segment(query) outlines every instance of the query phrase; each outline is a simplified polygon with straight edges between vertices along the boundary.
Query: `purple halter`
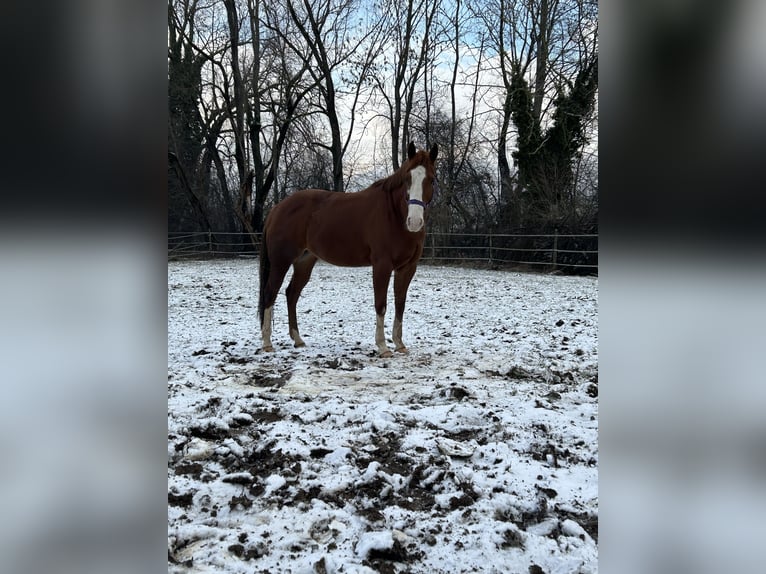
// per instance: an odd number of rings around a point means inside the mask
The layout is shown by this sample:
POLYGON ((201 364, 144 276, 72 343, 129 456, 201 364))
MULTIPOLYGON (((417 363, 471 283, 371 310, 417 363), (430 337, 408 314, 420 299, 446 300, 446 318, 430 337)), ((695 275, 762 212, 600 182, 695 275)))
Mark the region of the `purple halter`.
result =
MULTIPOLYGON (((425 210, 430 203, 430 202, 427 203, 417 199, 408 199, 408 205, 412 204, 413 205, 419 205, 425 210)), ((437 181, 438 180, 434 179, 433 184, 433 193, 435 196, 438 191, 438 186, 437 181)), ((407 192, 405 188, 405 196, 407 192)), ((433 196, 431 200, 433 202, 433 196)))

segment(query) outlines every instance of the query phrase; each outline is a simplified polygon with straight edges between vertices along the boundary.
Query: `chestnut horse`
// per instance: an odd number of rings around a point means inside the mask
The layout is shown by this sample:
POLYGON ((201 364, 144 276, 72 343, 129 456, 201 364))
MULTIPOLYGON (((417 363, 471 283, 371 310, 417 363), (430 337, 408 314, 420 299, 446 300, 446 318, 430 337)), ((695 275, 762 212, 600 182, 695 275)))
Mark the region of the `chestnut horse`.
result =
POLYGON ((296 305, 301 292, 309 280, 313 268, 318 259, 340 266, 372 266, 375 311, 377 315, 375 339, 380 357, 393 356, 385 342, 384 327, 388 286, 392 272, 394 276, 395 314, 393 329, 393 341, 397 352, 408 352, 402 338, 402 324, 407 291, 422 253, 425 239, 425 207, 432 200, 435 174, 434 167, 438 149, 435 144, 429 152, 416 150, 414 144, 409 143, 407 161, 393 174, 356 193, 340 193, 314 189, 301 190, 287 197, 273 208, 266 219, 260 253, 260 278, 259 313, 264 351, 273 351, 271 332, 273 305, 288 269, 292 264, 293 276, 286 290, 289 333, 296 347, 304 346, 297 325, 296 305))

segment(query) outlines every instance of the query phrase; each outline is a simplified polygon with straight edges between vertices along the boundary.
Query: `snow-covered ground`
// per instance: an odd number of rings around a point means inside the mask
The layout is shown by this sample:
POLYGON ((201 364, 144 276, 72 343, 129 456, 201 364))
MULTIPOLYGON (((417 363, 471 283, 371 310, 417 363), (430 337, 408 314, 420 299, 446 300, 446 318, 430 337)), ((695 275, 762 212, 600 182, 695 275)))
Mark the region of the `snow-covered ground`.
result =
MULTIPOLYGON (((383 360, 375 355, 371 270, 318 265, 298 304, 299 327, 308 347, 294 350, 288 335, 285 299, 280 295, 274 314, 274 353, 261 353, 257 314, 258 260, 169 262, 168 266, 168 556, 170 572, 293 573, 592 573, 598 571, 598 404, 597 279, 421 265, 410 288, 403 332, 410 353, 383 360)), ((386 333, 390 337, 394 300, 390 289, 386 333)))

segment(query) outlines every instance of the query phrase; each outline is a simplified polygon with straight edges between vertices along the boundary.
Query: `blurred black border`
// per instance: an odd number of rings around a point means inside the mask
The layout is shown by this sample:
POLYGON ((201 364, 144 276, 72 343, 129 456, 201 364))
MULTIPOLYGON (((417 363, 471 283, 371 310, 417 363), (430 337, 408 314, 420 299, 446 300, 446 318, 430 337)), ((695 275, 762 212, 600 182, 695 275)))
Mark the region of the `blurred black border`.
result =
MULTIPOLYGON (((22 283, 33 265, 39 267, 28 275, 47 282, 29 291, 43 294, 39 301, 22 301, 16 306, 43 315, 60 310, 60 286, 87 294, 92 280, 109 289, 113 262, 123 262, 133 275, 125 281, 137 292, 128 311, 141 319, 106 330, 125 334, 126 349, 108 369, 99 355, 98 332, 88 332, 88 326, 104 327, 111 309, 124 318, 123 302, 100 296, 97 306, 85 300, 66 322, 40 326, 64 345, 81 336, 83 345, 93 345, 90 365, 85 351, 78 359, 83 363, 57 364, 31 342, 14 337, 15 324, 5 323, 2 341, 7 361, 34 361, 38 380, 22 388, 25 373, 15 364, 4 364, 7 408, 26 409, 40 397, 66 397, 65 403, 43 400, 29 432, 10 437, 10 451, 30 464, 14 466, 14 458, 6 458, 6 480, 17 486, 47 480, 51 488, 29 495, 29 514, 24 526, 4 528, 4 565, 14 572, 141 572, 164 571, 167 563, 166 378, 166 306, 167 10, 164 4, 146 0, 67 0, 56 2, 5 2, 0 9, 0 57, 3 73, 0 106, 2 110, 0 248, 4 279, 0 281, 0 296, 9 294, 5 284, 22 283), (36 450, 45 437, 75 441, 78 436, 88 440, 70 443, 71 459, 82 463, 82 475, 51 471, 44 446, 36 450), (130 486, 100 508, 91 507, 103 493, 89 495, 86 486, 102 475, 132 476, 130 486), (33 512, 49 492, 63 489, 74 498, 51 506, 48 517, 33 512), (67 274, 61 281, 45 267, 67 274)), ((105 342, 112 352, 123 343, 105 342)))
POLYGON ((758 544, 749 533, 766 506, 764 489, 766 421, 753 406, 766 400, 757 358, 766 344, 761 325, 766 317, 764 243, 763 159, 766 148, 766 55, 761 35, 766 14, 759 0, 711 1, 651 0, 646 2, 600 1, 600 80, 599 103, 600 150, 599 397, 599 439, 600 569, 605 572, 707 572, 759 569, 758 544))
POLYGON ((600 3, 601 70, 599 98, 601 208, 602 244, 674 254, 677 249, 698 251, 710 249, 726 256, 735 245, 759 251, 765 238, 762 169, 766 140, 766 86, 762 42, 748 33, 759 29, 748 24, 757 15, 757 1, 716 2, 712 0, 630 2, 623 0, 607 0, 600 3))

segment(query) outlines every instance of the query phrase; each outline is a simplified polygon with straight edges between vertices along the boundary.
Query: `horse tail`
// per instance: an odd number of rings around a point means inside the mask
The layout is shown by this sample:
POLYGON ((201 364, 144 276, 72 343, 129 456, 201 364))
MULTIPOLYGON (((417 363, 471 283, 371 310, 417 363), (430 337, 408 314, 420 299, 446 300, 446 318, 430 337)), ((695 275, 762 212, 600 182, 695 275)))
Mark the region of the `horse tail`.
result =
POLYGON ((262 239, 260 249, 260 269, 259 273, 260 277, 259 298, 258 309, 260 324, 262 328, 263 322, 266 300, 266 285, 268 281, 271 267, 268 253, 267 240, 267 233, 264 225, 264 230, 262 235, 262 239))

